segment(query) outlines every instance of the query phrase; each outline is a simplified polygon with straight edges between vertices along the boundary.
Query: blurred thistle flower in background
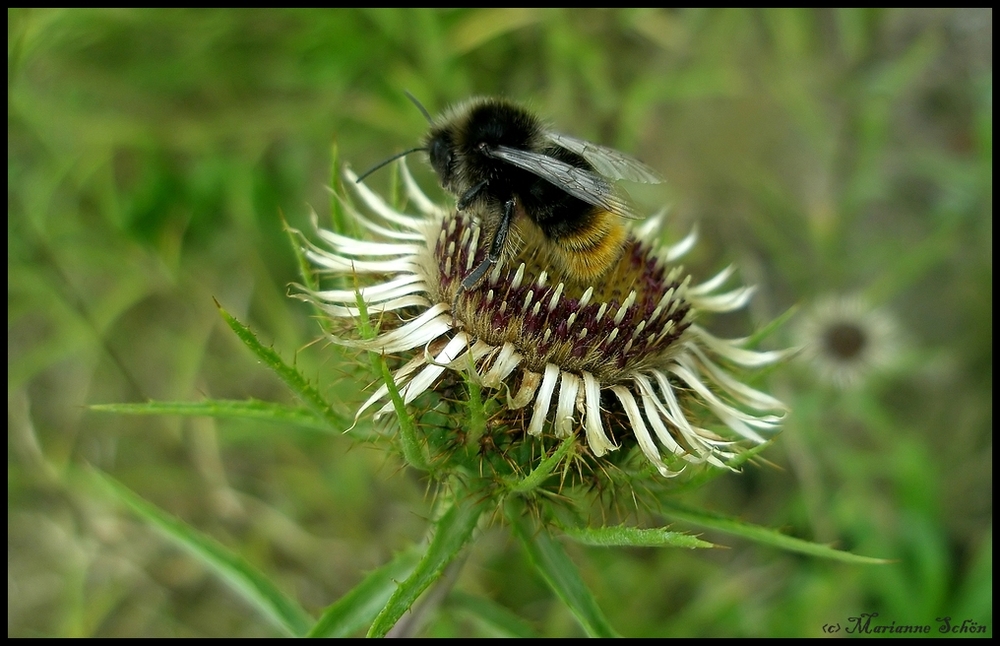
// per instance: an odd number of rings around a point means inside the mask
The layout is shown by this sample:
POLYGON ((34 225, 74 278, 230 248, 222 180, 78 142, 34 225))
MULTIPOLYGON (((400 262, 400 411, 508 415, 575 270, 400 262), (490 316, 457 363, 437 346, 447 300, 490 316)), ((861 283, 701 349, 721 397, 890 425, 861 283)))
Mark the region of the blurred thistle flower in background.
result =
POLYGON ((802 348, 801 359, 809 364, 823 380, 839 388, 852 388, 863 382, 868 376, 889 367, 899 354, 899 328, 894 318, 884 310, 872 307, 857 295, 843 296, 828 296, 817 301, 800 319, 796 332, 798 343, 802 348))
MULTIPOLYGON (((406 405, 435 385, 446 370, 461 372, 482 386, 502 393, 507 411, 531 410, 521 417, 529 435, 539 436, 548 424, 559 439, 583 429, 590 452, 598 458, 632 440, 663 476, 677 475, 685 462, 725 466, 745 444, 762 444, 777 430, 785 407, 776 399, 737 380, 717 360, 749 368, 773 364, 787 354, 781 351, 759 352, 743 348, 741 341, 716 338, 698 324, 702 312, 728 312, 746 305, 754 289, 748 287, 717 293, 733 272, 732 266, 696 287, 681 266, 670 266, 696 242, 694 233, 672 247, 658 249, 654 241, 663 213, 646 221, 631 234, 621 259, 595 286, 561 281, 528 237, 510 261, 498 263, 478 287, 461 293, 456 313, 450 309, 461 280, 486 257, 487 245, 481 243, 478 223, 467 214, 436 206, 418 187, 403 162, 400 167, 408 198, 421 215, 408 215, 395 210, 347 171, 345 177, 375 218, 367 217, 344 201, 344 209, 354 221, 384 241, 363 241, 322 229, 317 233, 333 250, 307 244, 306 255, 321 270, 333 274, 377 277, 377 281, 352 289, 305 292, 305 296, 334 318, 359 317, 359 294, 368 313, 382 316, 382 331, 370 340, 333 339, 337 342, 384 354, 413 353, 412 357, 392 375, 406 405), (725 434, 706 428, 692 409, 709 412, 729 429, 725 434)), ((394 409, 385 383, 361 407, 357 416, 380 404, 376 417, 394 409)))

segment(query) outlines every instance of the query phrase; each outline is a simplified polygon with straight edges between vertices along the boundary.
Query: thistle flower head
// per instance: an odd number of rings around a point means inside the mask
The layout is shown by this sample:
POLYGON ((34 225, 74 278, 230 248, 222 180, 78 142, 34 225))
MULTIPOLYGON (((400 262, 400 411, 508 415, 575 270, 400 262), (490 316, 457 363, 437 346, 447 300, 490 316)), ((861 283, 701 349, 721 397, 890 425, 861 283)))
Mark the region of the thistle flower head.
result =
POLYGON ((828 296, 817 301, 800 320, 797 331, 798 342, 803 347, 802 358, 810 363, 821 379, 839 388, 851 388, 862 382, 868 375, 889 365, 898 353, 899 330, 895 320, 884 311, 872 307, 857 295, 843 296, 828 296))
MULTIPOLYGON (((719 292, 733 273, 731 266, 700 285, 674 263, 695 244, 694 233, 671 247, 661 248, 652 240, 663 214, 648 219, 628 234, 621 258, 599 281, 581 282, 559 271, 529 223, 520 223, 519 244, 474 288, 455 296, 463 279, 485 258, 488 244, 474 214, 441 208, 426 198, 402 162, 400 168, 408 197, 418 214, 401 213, 346 172, 367 214, 344 204, 346 212, 378 241, 359 240, 326 230, 318 233, 329 249, 308 245, 307 255, 319 269, 358 277, 360 288, 306 292, 331 317, 356 317, 361 313, 356 300, 360 294, 368 312, 391 320, 379 335, 366 341, 339 338, 335 341, 386 354, 408 354, 409 358, 393 375, 405 404, 437 385, 447 371, 461 372, 480 385, 498 392, 507 411, 523 411, 527 435, 584 436, 590 452, 597 457, 635 443, 663 476, 677 475, 687 462, 723 466, 747 444, 762 443, 778 428, 784 406, 771 396, 747 386, 729 372, 727 364, 753 369, 782 359, 784 353, 745 350, 742 341, 716 338, 698 323, 704 313, 733 311, 748 302, 753 290, 747 286, 719 292)), ((392 410, 388 386, 382 384, 360 408, 358 416, 375 407, 376 417, 392 410)))

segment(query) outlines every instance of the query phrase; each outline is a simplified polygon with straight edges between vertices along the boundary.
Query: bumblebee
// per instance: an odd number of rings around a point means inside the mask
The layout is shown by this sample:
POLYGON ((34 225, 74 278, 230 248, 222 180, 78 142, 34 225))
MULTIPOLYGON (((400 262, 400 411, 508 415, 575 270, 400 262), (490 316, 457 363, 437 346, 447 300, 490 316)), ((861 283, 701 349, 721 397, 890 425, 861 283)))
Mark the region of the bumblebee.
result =
POLYGON ((533 224, 541 234, 546 251, 570 281, 592 282, 601 277, 620 258, 627 233, 621 218, 638 218, 624 192, 614 184, 617 179, 656 184, 663 180, 652 168, 616 150, 550 131, 539 118, 517 104, 498 98, 475 98, 456 106, 434 120, 414 96, 407 94, 432 125, 422 147, 409 150, 391 159, 419 150, 425 150, 443 188, 457 197, 458 210, 473 208, 491 237, 486 258, 464 278, 455 297, 477 286, 495 264, 511 251, 508 247, 513 222, 525 220, 533 224))

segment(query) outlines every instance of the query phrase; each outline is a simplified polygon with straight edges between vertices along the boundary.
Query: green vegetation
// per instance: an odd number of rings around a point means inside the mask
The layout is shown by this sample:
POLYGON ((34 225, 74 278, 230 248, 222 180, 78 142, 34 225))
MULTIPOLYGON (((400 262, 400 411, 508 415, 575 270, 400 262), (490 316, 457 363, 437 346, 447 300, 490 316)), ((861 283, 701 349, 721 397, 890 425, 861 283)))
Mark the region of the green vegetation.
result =
MULTIPOLYGON (((992 14, 991 10, 726 11, 488 10, 8 10, 8 636, 236 636, 384 634, 439 574, 454 587, 414 631, 434 636, 821 636, 824 626, 876 611, 882 624, 939 626, 938 616, 992 628, 992 14), (386 362, 327 343, 313 309, 288 296, 303 267, 284 226, 310 232, 310 204, 327 227, 343 221, 325 187, 337 182, 337 163, 361 170, 419 141, 427 125, 402 92, 409 90, 433 112, 473 94, 503 94, 528 104, 563 132, 625 150, 662 172, 668 184, 631 190, 649 211, 671 205, 666 235, 676 241, 697 224, 701 236, 686 265, 701 280, 730 262, 759 290, 746 312, 708 321, 720 336, 754 335, 765 350, 800 344, 815 304, 843 294, 865 301, 857 322, 893 332, 869 363, 834 384, 814 351, 759 378, 794 411, 780 436, 745 465, 669 500, 658 513, 635 510, 630 526, 559 533, 483 511, 477 494, 444 501, 426 475, 368 443, 395 426, 352 417, 386 362), (892 561, 875 566, 823 546, 892 561)), ((410 165, 425 188, 442 200, 431 171, 414 157, 410 165)), ((380 171, 367 181, 386 195, 396 189, 391 171, 380 171)), ((543 469, 510 487, 530 489, 550 474, 543 469)), ((482 426, 485 410, 475 388, 470 406, 482 426)))

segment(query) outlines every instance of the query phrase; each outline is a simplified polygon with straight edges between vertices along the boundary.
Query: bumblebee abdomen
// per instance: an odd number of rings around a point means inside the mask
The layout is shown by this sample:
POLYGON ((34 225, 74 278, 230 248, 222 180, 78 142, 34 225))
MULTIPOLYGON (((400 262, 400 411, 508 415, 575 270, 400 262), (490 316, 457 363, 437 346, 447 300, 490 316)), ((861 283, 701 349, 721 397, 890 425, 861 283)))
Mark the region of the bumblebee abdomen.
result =
POLYGON ((543 230, 548 241, 548 251, 556 265, 563 271, 567 278, 582 282, 594 281, 602 276, 619 260, 628 232, 618 216, 594 206, 587 217, 580 219, 572 231, 558 236, 550 236, 543 230))

